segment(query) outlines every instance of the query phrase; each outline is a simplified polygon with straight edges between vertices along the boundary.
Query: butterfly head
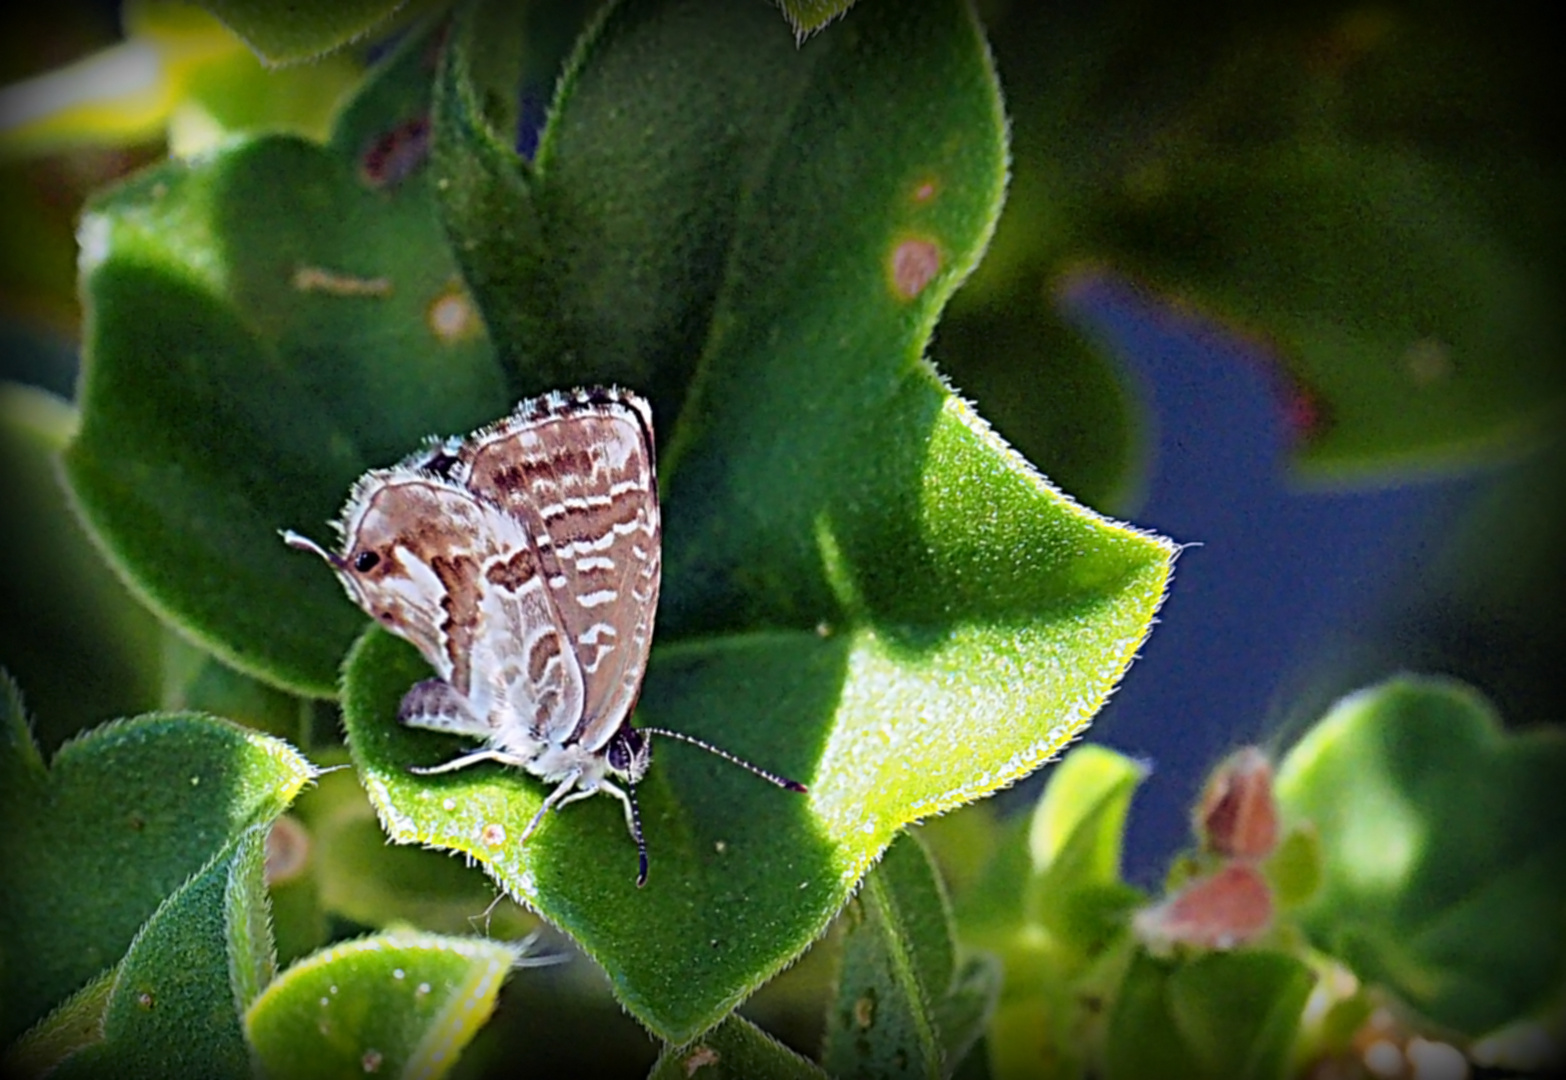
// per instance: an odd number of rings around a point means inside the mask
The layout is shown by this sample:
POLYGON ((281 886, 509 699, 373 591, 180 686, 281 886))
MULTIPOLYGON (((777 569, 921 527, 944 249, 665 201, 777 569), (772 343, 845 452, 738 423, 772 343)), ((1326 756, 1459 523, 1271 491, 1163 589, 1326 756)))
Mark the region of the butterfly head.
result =
POLYGON ((316 554, 331 567, 354 603, 389 630, 413 642, 429 658, 442 648, 442 601, 452 593, 474 585, 467 570, 476 563, 469 539, 474 524, 466 519, 475 513, 472 498, 449 490, 439 481, 416 477, 406 481, 369 475, 378 482, 357 487, 345 510, 340 529, 344 541, 339 555, 298 534, 286 531, 282 537, 290 546, 316 554))
POLYGON ((626 723, 620 727, 605 749, 606 760, 610 771, 630 784, 635 785, 643 778, 651 764, 652 752, 651 740, 641 731, 626 723))

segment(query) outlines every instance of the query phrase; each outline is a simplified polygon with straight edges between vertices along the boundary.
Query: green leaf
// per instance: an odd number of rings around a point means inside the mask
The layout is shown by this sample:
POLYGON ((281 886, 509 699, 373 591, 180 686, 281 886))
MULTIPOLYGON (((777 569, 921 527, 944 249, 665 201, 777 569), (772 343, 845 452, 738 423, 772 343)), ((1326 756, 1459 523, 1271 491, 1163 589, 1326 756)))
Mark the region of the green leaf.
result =
POLYGON ((801 41, 844 14, 857 0, 780 0, 780 6, 785 17, 794 31, 797 39, 801 41))
POLYGON ((1074 749, 1054 772, 1036 808, 1028 837, 1034 868, 1027 895, 1029 919, 1049 931, 1063 947, 1085 957, 1091 955, 1124 926, 1124 916, 1141 895, 1120 880, 1121 845, 1132 796, 1148 770, 1143 765, 1106 748, 1089 744, 1074 749))
POLYGON ((1147 771, 1139 762, 1089 743, 1072 749, 1052 772, 1032 816, 1016 818, 956 912, 962 939, 997 951, 1006 967, 1002 999, 986 1036, 991 1068, 997 1078, 1045 1075, 1069 1078, 1086 1074, 1085 1031, 1101 1021, 1102 1006, 1126 961, 1125 930, 1130 912, 1145 897, 1120 879, 1121 844, 1131 797, 1147 771))
POLYGON ((1196 1080, 1265 1080, 1287 1076, 1295 1032, 1314 980, 1306 964, 1290 955, 1267 951, 1209 952, 1188 960, 1164 961, 1139 953, 1124 980, 1104 1037, 1103 1074, 1107 1080, 1132 1080, 1152 1076, 1196 1080))
POLYGON ((521 41, 524 13, 520 6, 501 2, 466 5, 451 25, 451 45, 443 53, 434 98, 433 170, 440 193, 440 211, 465 279, 485 317, 499 358, 511 371, 515 388, 523 395, 571 383, 575 379, 569 363, 541 363, 536 358, 559 354, 551 313, 559 306, 561 288, 532 198, 530 171, 514 150, 516 79, 524 48, 521 41), (524 357, 535 358, 535 369, 519 376, 516 365, 524 357))
POLYGON ((1033 273, 1019 273, 998 297, 982 294, 965 287, 943 318, 933 349, 935 360, 955 385, 1017 450, 1073 497, 1098 509, 1114 509, 1133 505, 1140 496, 1145 474, 1144 419, 1105 350, 1063 319, 1042 283, 1033 273))
POLYGON ((326 776, 299 801, 298 814, 308 826, 314 854, 313 873, 323 909, 366 926, 379 927, 398 922, 410 922, 422 928, 451 933, 470 932, 481 926, 487 935, 520 938, 537 924, 510 902, 496 903, 496 886, 479 871, 451 853, 388 845, 372 806, 353 772, 344 770, 326 776))
POLYGON ((1060 883, 1103 884, 1118 880, 1123 833, 1132 795, 1147 773, 1146 766, 1100 745, 1086 744, 1071 750, 1052 773, 1032 817, 1028 834, 1028 845, 1035 873, 1060 876, 1060 883))
POLYGON ((273 958, 262 873, 267 827, 251 826, 221 850, 212 861, 166 899, 138 933, 120 963, 67 1002, 21 1041, 8 1064, 29 1065, 56 1077, 159 1077, 178 1074, 241 1078, 251 1076, 250 1055, 240 1027, 239 1013, 272 975, 273 958))
MULTIPOLYGON (((92 203, 83 224, 83 290, 89 309, 80 432, 65 454, 67 475, 85 518, 117 568, 150 606, 232 667, 303 694, 332 694, 340 660, 363 621, 330 576, 277 541, 281 527, 314 531, 335 514, 354 478, 371 466, 391 464, 431 432, 465 430, 506 411, 509 396, 444 244, 422 173, 390 188, 372 185, 348 154, 277 136, 231 144, 198 163, 169 163, 141 175, 92 203)), ((392 114, 383 129, 392 134, 407 117, 392 114)))
POLYGON ((405 4, 406 0, 337 0, 329 4, 280 4, 270 0, 197 0, 243 38, 267 63, 280 64, 295 63, 313 59, 359 39, 386 21, 405 4))
POLYGON ((206 867, 162 904, 136 937, 118 967, 101 1023, 102 1039, 82 1047, 49 1075, 56 1077, 165 1077, 172 1074, 250 1078, 251 1060, 240 1025, 240 1013, 272 976, 274 962, 263 879, 266 825, 250 827, 206 867))
POLYGON ((1000 968, 993 960, 978 957, 958 968, 945 895, 932 863, 917 839, 906 834, 890 847, 847 910, 836 999, 828 1008, 823 1065, 833 1076, 949 1076, 981 1033, 999 992, 1000 968))
POLYGON ((269 1075, 277 1077, 354 1077, 372 1074, 441 1077, 455 1064, 464 1046, 491 1015, 503 981, 522 958, 517 946, 480 938, 443 936, 400 929, 345 943, 307 958, 281 974, 249 1007, 244 1017, 245 1031, 269 1075))
POLYGON ((0 384, 0 486, 7 493, 0 506, 0 609, 9 615, 0 621, 0 661, 26 687, 42 745, 49 751, 90 724, 123 709, 151 709, 158 706, 161 631, 155 619, 132 598, 110 572, 71 513, 58 476, 58 455, 76 425, 76 412, 64 402, 36 389, 0 384))
MULTIPOLYGON (((187 904, 200 909, 214 888, 216 911, 189 918, 225 926, 221 933, 234 939, 236 965, 242 955, 270 957, 270 939, 247 923, 265 905, 245 893, 251 832, 259 836, 314 774, 312 767, 285 744, 224 721, 188 714, 157 714, 100 726, 62 748, 47 771, 21 717, 19 698, 7 702, 0 811, 0 863, 6 867, 6 902, 0 905, 0 940, 7 944, 0 975, 0 1044, 6 1043, 105 969, 121 963, 121 984, 128 978, 125 957, 140 957, 161 985, 177 976, 156 966, 170 962, 172 945, 132 946, 148 938, 154 913, 187 904)), ((236 990, 224 994, 230 1009, 239 986, 258 982, 236 970, 236 990)), ((169 914, 170 926, 186 916, 169 914)))
POLYGON ((109 969, 75 994, 26 1033, 17 1043, 6 1049, 0 1061, 11 1075, 32 1077, 43 1076, 73 1054, 102 1040, 102 1023, 109 997, 115 986, 117 969, 109 969))
POLYGON ((1427 468, 1524 447, 1557 422, 1566 392, 1559 361, 1566 339, 1551 288, 1531 263, 1490 229, 1454 172, 1414 152, 1343 141, 1220 153, 1205 150, 1148 163, 1148 179, 1103 212, 1102 234, 1127 267, 1254 332, 1263 331, 1281 354, 1300 406, 1309 413, 1300 465, 1315 479, 1352 480, 1391 469, 1427 468))
POLYGON ((1319 838, 1313 829, 1299 828, 1289 831, 1280 843, 1277 851, 1267 862, 1265 867, 1268 881, 1281 908, 1290 908, 1308 901, 1320 886, 1322 875, 1322 856, 1319 838))
MULTIPOLYGON (((1143 636, 1168 576, 1168 545, 1087 514, 1041 483, 917 360, 942 303, 973 263, 994 219, 1004 158, 997 94, 971 17, 956 3, 906 12, 869 4, 799 53, 762 11, 723 4, 616 6, 577 52, 526 186, 551 260, 554 337, 507 339, 525 390, 544 387, 569 362, 579 382, 621 380, 649 389, 664 435, 665 581, 653 662, 640 702, 643 721, 684 730, 812 786, 806 802, 685 747, 668 747, 640 794, 654 866, 647 890, 631 891, 631 851, 617 807, 590 803, 550 817, 524 847, 516 843, 544 798, 541 784, 492 768, 424 780, 407 771, 452 755, 452 740, 397 727, 400 695, 427 671, 408 648, 372 631, 349 659, 343 705, 356 762, 393 838, 466 851, 603 963, 627 1008, 676 1044, 707 1027, 817 936, 864 870, 905 823, 977 797, 1049 758, 1091 715, 1143 636), (912 56, 923 77, 905 79, 912 56)), ((520 198, 479 126, 458 58, 448 58, 443 94, 455 132, 445 190, 520 198)), ((470 276, 498 282, 516 271, 463 224, 474 216, 449 204, 447 221, 470 276)), ((477 288, 489 325, 508 326, 535 299, 477 288)), ((527 270, 529 248, 510 256, 527 270)))
POLYGON ((1445 680, 1397 678, 1343 700, 1292 750, 1279 772, 1277 790, 1289 816, 1312 824, 1320 838, 1323 882, 1299 916, 1316 945, 1349 965, 1361 979, 1384 985, 1436 1024, 1474 1037, 1530 1015, 1563 993, 1566 946, 1560 931, 1566 885, 1566 816, 1557 792, 1566 764, 1566 743, 1554 729, 1506 735, 1491 707, 1474 690, 1445 680))
POLYGON ((691 1044, 678 1047, 666 1047, 650 1074, 651 1080, 749 1080, 763 1077, 769 1080, 822 1080, 826 1075, 816 1065, 783 1046, 747 1020, 735 1015, 691 1044))

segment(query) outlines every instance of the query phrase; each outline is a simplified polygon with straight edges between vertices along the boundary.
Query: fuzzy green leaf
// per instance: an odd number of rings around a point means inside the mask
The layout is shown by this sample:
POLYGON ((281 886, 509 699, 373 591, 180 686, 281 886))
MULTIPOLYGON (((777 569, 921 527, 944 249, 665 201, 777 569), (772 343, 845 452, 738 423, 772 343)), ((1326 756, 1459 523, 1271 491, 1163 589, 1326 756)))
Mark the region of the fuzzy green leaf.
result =
POLYGON ((285 64, 311 60, 365 36, 368 32, 387 21, 407 0, 336 0, 328 4, 281 4, 271 0, 197 0, 243 39, 268 63, 285 64))
POLYGON ((422 928, 449 933, 471 932, 480 925, 488 936, 521 937, 535 924, 512 903, 496 903, 496 887, 487 877, 453 853, 390 845, 360 784, 350 770, 323 776, 317 787, 301 798, 296 812, 308 827, 314 856, 312 872, 323 909, 366 926, 377 927, 408 921, 422 928))
POLYGON ((101 1022, 100 1037, 69 1056, 50 1076, 63 1078, 114 1076, 153 1078, 180 1075, 250 1078, 251 1058, 240 1024, 240 1013, 271 977, 274 963, 263 880, 266 825, 249 828, 160 906, 136 937, 116 970, 101 1022))
POLYGON ((485 317, 500 360, 521 394, 536 393, 577 380, 568 356, 560 363, 519 371, 519 359, 560 355, 552 313, 560 304, 560 284, 544 240, 531 189, 532 174, 514 150, 515 71, 500 61, 520 62, 524 49, 521 41, 523 12, 519 5, 498 2, 467 5, 452 24, 452 46, 445 50, 434 94, 435 124, 432 169, 441 193, 440 210, 465 279, 485 317), (511 92, 500 89, 511 75, 511 92))
POLYGON ((397 930, 341 944, 307 958, 281 974, 250 1006, 244 1017, 245 1030, 268 1075, 281 1078, 350 1077, 377 1074, 392 1077, 441 1077, 455 1064, 464 1046, 491 1015, 502 983, 521 957, 517 946, 485 939, 397 930))
POLYGON ((836 999, 828 1008, 823 1066, 838 1077, 949 1076, 980 1033, 999 992, 999 966, 982 958, 958 967, 944 892, 927 854, 916 839, 906 834, 891 846, 848 909, 836 999))
MULTIPOLYGON (((173 903, 203 905, 206 901, 172 899, 203 875, 245 875, 239 839, 271 822, 314 774, 312 767, 285 744, 214 718, 185 714, 154 715, 103 725, 63 747, 46 770, 13 701, 7 709, 3 785, 0 789, 0 864, 5 866, 5 902, 0 905, 0 941, 5 942, 4 964, 0 964, 0 1044, 6 1043, 95 976, 123 960, 133 943, 149 934, 148 919, 173 903)), ((222 904, 200 918, 230 923, 222 933, 258 940, 266 935, 240 925, 261 902, 252 898, 228 916, 222 904)), ((168 962, 169 952, 160 945, 137 963, 168 962)), ((229 885, 211 884, 221 902, 229 885)), ((270 943, 247 951, 270 956, 270 943)), ((225 991, 224 1002, 231 1006, 235 993, 225 991)), ((174 977, 158 968, 159 981, 174 977)))
POLYGON ((1277 789, 1282 806, 1294 820, 1311 822, 1320 838, 1321 886, 1299 916, 1318 946, 1350 965, 1363 980, 1384 985, 1435 1023, 1474 1037, 1528 1016, 1563 992, 1566 946, 1561 930, 1566 883, 1566 818, 1558 787, 1566 766, 1566 743, 1555 730, 1506 735, 1491 705, 1465 686, 1434 679, 1400 678, 1342 700, 1292 751, 1279 771, 1277 789))
MULTIPOLYGON (((237 142, 198 163, 172 162, 140 175, 90 204, 82 227, 84 296, 89 309, 80 432, 66 452, 66 473, 86 519, 123 575, 153 608, 231 666, 300 693, 331 695, 341 660, 363 620, 329 575, 277 542, 281 527, 315 532, 338 511, 354 478, 371 466, 390 464, 432 432, 464 430, 505 412, 511 402, 478 318, 462 288, 429 199, 426 177, 405 161, 419 111, 373 83, 363 92, 384 103, 381 136, 335 152, 282 136, 237 142)), ((358 132, 368 128, 367 110, 349 107, 358 132)))
POLYGON ((1138 1080, 1151 1075, 1181 1080, 1281 1080, 1287 1074, 1294 1037, 1314 977, 1303 961, 1284 953, 1260 951, 1203 954, 1187 960, 1164 961, 1139 953, 1124 978, 1104 1039, 1103 1075, 1109 1080, 1138 1080))
POLYGON ((857 0, 780 0, 780 7, 798 39, 803 40, 846 12, 857 0))
MULTIPOLYGON (((1107 510, 1134 505, 1141 496, 1145 470, 1143 447, 1145 419, 1104 347, 1067 323, 1036 274, 1020 272, 998 294, 982 293, 977 279, 954 298, 951 309, 944 314, 932 351, 938 366, 1002 436, 1065 491, 1086 504, 1107 510)), ((1009 216, 1001 219, 996 243, 1008 228, 1009 216)), ((1014 209, 1013 196, 1008 198, 1008 215, 1014 209)))
POLYGON ((1143 765, 1100 746, 1084 745, 1070 753, 1055 772, 1035 810, 1028 838, 1034 869, 1027 896, 1029 918, 1055 936, 1060 945, 1089 956, 1123 925, 1123 916, 1139 895, 1120 880, 1121 845, 1132 796, 1147 772, 1143 765))
POLYGON ((769 1080, 824 1080, 826 1075, 820 1068, 780 1044, 747 1020, 735 1015, 694 1042, 680 1047, 667 1047, 652 1070, 649 1080, 750 1080, 763 1077, 769 1080))

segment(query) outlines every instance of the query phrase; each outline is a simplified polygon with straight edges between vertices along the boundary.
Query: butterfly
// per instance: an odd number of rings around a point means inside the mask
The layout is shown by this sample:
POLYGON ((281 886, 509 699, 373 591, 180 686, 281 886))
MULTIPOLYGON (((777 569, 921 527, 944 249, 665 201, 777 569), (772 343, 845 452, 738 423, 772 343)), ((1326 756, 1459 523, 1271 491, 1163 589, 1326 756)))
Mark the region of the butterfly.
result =
POLYGON ((413 685, 401 701, 398 720, 409 726, 482 739, 484 746, 418 773, 444 773, 487 761, 517 767, 555 786, 522 835, 525 842, 550 810, 601 792, 620 800, 639 856, 638 887, 646 882, 648 859, 634 789, 651 765, 651 735, 664 736, 699 746, 787 790, 804 792, 803 784, 769 772, 692 736, 661 728, 637 728, 630 722, 647 668, 661 580, 661 525, 651 408, 639 395, 618 388, 587 388, 523 400, 509 417, 462 437, 431 441, 396 466, 368 472, 354 484, 337 526, 342 550, 335 553, 290 530, 280 534, 290 546, 313 553, 331 565, 351 599, 385 628, 412 643, 438 675, 413 685))

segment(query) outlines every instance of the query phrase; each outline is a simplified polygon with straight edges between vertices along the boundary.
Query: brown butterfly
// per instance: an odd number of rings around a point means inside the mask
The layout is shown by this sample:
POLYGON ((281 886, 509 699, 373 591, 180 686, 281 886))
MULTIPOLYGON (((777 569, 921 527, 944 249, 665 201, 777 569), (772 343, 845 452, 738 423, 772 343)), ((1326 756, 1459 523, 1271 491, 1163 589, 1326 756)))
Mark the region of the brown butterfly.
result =
POLYGON ((355 483, 338 525, 343 550, 338 555, 291 531, 282 534, 288 545, 315 553, 333 568, 352 600, 389 630, 413 643, 439 676, 413 685, 400 704, 399 719, 407 725, 483 739, 485 746, 421 773, 447 772, 485 761, 517 766, 555 786, 522 835, 525 842, 550 809, 603 791, 621 800, 639 855, 638 885, 644 884, 649 864, 633 788, 651 765, 650 734, 664 735, 704 748, 786 789, 804 792, 804 785, 764 770, 691 736, 659 728, 636 728, 630 722, 647 666, 660 585, 661 532, 651 411, 644 399, 626 390, 594 388, 527 399, 506 419, 461 438, 433 441, 394 467, 369 472, 355 483))

